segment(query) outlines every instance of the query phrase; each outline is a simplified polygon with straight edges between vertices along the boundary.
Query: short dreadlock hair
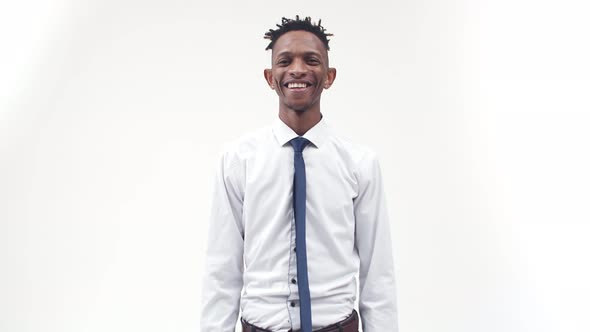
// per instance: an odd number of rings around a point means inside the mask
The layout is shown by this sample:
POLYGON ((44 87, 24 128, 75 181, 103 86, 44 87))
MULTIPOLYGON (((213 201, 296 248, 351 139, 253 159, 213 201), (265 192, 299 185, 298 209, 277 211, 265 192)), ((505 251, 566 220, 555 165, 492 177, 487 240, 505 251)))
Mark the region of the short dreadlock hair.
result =
POLYGON ((297 14, 295 19, 282 18, 282 24, 275 24, 279 28, 275 30, 271 29, 263 35, 265 39, 270 39, 271 41, 266 48, 266 50, 272 49, 275 43, 279 38, 279 37, 288 32, 302 30, 310 32, 317 36, 327 49, 325 50, 329 50, 329 41, 328 36, 333 36, 333 34, 325 32, 325 28, 321 24, 321 18, 316 24, 311 22, 311 17, 305 17, 302 21, 297 14))

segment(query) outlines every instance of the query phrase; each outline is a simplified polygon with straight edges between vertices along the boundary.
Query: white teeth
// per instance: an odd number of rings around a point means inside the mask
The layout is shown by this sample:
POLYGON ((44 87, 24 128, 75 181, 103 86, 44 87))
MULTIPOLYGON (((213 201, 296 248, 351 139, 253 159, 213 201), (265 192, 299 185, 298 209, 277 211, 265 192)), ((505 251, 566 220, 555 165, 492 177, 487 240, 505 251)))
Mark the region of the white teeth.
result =
POLYGON ((288 88, 303 88, 307 87, 307 84, 305 83, 289 83, 288 86, 288 88))

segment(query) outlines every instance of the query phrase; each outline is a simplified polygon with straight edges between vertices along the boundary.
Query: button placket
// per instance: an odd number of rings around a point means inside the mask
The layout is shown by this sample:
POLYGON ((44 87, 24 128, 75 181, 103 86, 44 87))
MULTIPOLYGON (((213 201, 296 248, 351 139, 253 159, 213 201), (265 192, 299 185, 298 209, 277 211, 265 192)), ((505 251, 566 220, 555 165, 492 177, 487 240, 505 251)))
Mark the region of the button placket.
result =
POLYGON ((291 253, 290 257, 288 275, 288 281, 289 295, 287 298, 287 309, 289 313, 290 318, 288 323, 293 327, 296 322, 299 322, 299 309, 297 305, 298 301, 298 289, 296 277, 297 273, 296 244, 296 229, 295 220, 293 211, 289 212, 289 217, 291 221, 291 228, 290 249, 291 253))

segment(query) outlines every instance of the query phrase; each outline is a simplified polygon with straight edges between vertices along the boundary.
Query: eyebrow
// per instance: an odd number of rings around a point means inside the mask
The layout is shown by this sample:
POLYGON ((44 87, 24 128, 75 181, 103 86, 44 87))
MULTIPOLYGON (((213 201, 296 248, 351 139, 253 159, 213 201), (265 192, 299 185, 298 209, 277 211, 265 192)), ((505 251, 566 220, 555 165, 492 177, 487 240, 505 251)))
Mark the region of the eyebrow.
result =
MULTIPOLYGON (((320 57, 322 56, 321 53, 313 51, 308 51, 303 53, 304 56, 308 56, 313 55, 320 57)), ((283 56, 291 56, 295 53, 288 51, 284 51, 276 55, 277 58, 283 56)))

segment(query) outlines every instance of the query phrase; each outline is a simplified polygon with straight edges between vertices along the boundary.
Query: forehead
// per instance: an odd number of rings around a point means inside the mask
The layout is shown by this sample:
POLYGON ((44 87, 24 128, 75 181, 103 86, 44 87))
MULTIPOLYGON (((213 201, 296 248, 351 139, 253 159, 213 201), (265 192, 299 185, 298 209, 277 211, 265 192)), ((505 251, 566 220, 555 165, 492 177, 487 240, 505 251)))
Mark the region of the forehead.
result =
POLYGON ((312 52, 320 54, 327 57, 327 52, 326 48, 322 42, 317 36, 310 32, 302 30, 288 32, 279 37, 272 49, 273 57, 282 53, 307 53, 312 52))

